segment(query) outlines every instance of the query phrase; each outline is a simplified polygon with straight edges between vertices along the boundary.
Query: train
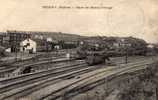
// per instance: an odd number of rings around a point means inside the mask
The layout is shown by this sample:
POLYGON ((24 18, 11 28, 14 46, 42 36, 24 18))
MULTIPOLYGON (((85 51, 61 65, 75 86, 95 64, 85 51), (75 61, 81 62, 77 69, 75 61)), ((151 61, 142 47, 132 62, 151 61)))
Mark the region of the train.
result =
POLYGON ((147 44, 144 40, 136 38, 131 37, 121 38, 115 37, 117 38, 112 38, 111 41, 105 39, 100 39, 100 38, 95 41, 96 40, 91 41, 87 41, 85 40, 77 49, 77 58, 80 59, 85 59, 86 63, 89 65, 99 64, 102 63, 106 63, 106 61, 110 61, 110 57, 123 56, 133 56, 138 55, 145 56, 147 52, 147 44))
POLYGON ((106 50, 102 48, 98 48, 93 46, 94 47, 88 46, 86 46, 88 47, 83 49, 82 47, 79 47, 77 50, 77 59, 85 59, 86 63, 89 65, 93 65, 101 63, 105 63, 107 59, 109 62, 109 56, 106 50))

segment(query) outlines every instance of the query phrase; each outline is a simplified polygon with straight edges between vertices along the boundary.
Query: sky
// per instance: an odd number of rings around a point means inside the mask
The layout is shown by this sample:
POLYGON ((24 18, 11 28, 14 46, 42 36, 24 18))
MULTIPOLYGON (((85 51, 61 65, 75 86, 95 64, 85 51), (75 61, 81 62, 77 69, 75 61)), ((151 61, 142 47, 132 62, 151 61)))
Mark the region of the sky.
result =
POLYGON ((29 31, 41 31, 62 32, 66 33, 77 34, 87 36, 124 36, 131 36, 141 38, 146 40, 147 42, 154 43, 158 42, 158 0, 1 0, 0 3, 0 31, 12 30, 29 31), (84 7, 99 7, 96 9, 88 9, 84 7), (70 7, 65 9, 59 7, 63 6, 70 7), (48 6, 51 8, 45 8, 42 6, 48 6), (82 9, 78 9, 75 7, 83 7, 82 9), (111 7, 111 9, 108 8, 111 7))

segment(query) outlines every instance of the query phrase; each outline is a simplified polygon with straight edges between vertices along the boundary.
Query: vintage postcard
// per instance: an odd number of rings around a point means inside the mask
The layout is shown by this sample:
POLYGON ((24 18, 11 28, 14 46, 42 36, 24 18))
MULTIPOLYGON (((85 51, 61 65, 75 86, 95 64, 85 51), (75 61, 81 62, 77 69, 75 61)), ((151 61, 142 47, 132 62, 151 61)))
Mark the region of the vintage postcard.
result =
POLYGON ((158 0, 1 0, 0 3, 0 100, 158 100, 158 0))

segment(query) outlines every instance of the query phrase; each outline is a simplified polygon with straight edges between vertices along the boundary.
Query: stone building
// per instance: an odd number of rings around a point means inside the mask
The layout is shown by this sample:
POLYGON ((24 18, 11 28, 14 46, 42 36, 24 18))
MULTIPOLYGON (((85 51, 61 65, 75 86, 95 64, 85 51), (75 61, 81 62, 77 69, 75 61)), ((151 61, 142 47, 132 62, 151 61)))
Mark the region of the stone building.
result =
POLYGON ((20 42, 26 39, 31 37, 31 34, 27 33, 28 32, 18 31, 7 31, 7 33, 9 37, 9 43, 11 50, 11 52, 16 52, 20 51, 20 42))
POLYGON ((20 43, 20 51, 22 52, 35 53, 36 53, 36 50, 37 46, 36 42, 30 39, 26 39, 20 43))
POLYGON ((10 47, 9 46, 9 37, 6 32, 1 32, 0 35, 0 45, 6 48, 10 47))

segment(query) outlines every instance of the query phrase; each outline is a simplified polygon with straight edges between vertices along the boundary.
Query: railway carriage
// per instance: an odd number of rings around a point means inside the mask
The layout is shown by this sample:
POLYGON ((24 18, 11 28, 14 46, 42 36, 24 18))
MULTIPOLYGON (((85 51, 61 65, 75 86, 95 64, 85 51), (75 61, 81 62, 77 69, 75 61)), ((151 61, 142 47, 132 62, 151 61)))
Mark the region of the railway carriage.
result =
POLYGON ((88 53, 87 51, 86 62, 86 63, 90 65, 102 63, 104 62, 104 56, 99 52, 95 51, 91 52, 93 51, 89 51, 88 53))

